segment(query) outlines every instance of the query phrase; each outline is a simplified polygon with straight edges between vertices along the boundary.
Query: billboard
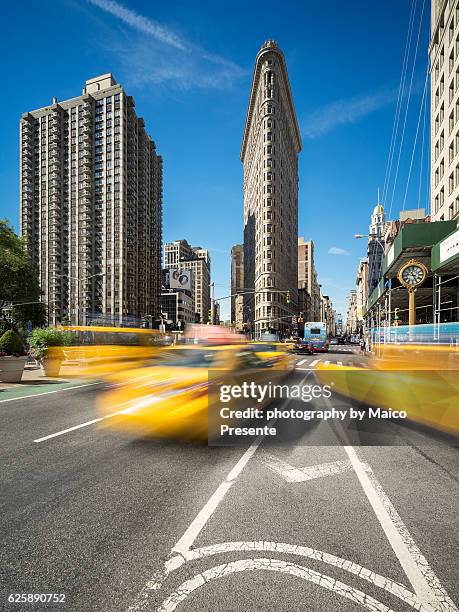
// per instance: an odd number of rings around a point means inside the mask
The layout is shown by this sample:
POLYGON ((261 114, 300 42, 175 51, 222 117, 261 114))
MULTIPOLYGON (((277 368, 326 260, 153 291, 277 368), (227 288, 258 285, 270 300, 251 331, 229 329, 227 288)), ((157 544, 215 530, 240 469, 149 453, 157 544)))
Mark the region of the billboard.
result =
POLYGON ((169 285, 171 289, 178 289, 187 290, 191 291, 191 270, 177 269, 169 269, 169 285))

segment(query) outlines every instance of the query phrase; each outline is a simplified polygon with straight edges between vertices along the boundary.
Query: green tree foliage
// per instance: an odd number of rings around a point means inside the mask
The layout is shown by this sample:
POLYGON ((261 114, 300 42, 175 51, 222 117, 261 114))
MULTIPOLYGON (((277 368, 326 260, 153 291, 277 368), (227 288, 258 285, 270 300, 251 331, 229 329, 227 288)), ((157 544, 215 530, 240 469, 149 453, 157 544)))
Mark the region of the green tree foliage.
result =
POLYGON ((29 320, 34 325, 42 325, 45 321, 45 310, 42 304, 28 304, 14 307, 14 303, 31 302, 38 302, 40 298, 38 271, 31 261, 27 253, 23 242, 14 232, 8 220, 0 220, 0 310, 13 304, 12 318, 20 328, 24 328, 29 320))
POLYGON ((24 354, 24 345, 22 339, 19 334, 10 329, 3 334, 0 338, 0 352, 9 355, 20 356, 24 354))

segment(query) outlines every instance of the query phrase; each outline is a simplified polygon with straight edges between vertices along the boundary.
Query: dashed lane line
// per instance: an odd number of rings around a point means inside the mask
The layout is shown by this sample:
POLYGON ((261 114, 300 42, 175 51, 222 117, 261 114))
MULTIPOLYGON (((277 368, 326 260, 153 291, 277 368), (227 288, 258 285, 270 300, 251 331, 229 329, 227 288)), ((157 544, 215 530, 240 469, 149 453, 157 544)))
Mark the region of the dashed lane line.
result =
POLYGON ((60 431, 34 440, 33 439, 34 443, 39 443, 53 438, 79 429, 96 423, 112 417, 121 413, 119 412, 116 413, 110 414, 103 417, 100 417, 92 420, 60 431))

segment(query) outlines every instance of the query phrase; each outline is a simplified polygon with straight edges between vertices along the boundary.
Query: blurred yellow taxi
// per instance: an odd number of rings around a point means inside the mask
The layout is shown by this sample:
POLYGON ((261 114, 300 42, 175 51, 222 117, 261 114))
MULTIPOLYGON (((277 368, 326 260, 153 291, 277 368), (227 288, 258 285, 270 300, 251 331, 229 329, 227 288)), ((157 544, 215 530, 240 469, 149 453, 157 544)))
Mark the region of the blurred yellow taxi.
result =
POLYGON ((295 362, 293 355, 288 352, 288 347, 285 343, 277 342, 271 342, 255 341, 247 344, 247 349, 252 351, 262 360, 272 364, 272 367, 291 372, 294 370, 295 362))
POLYGON ((319 363, 317 367, 317 377, 322 384, 333 384, 334 391, 370 406, 391 409, 395 411, 406 411, 408 420, 455 435, 459 434, 459 346, 416 344, 388 344, 375 346, 375 356, 370 358, 366 368, 329 365, 319 363))
POLYGON ((112 388, 99 397, 98 408, 101 416, 112 416, 103 421, 103 426, 132 434, 153 436, 205 440, 216 427, 219 417, 219 398, 216 391, 219 383, 237 385, 248 380, 261 384, 279 380, 289 373, 288 368, 260 359, 257 354, 246 345, 230 345, 206 346, 197 345, 180 345, 164 349, 150 365, 120 372, 110 377, 112 388))
POLYGON ((80 326, 67 326, 63 328, 75 335, 74 345, 65 347, 59 347, 59 352, 63 353, 64 360, 61 367, 61 375, 70 376, 79 376, 85 378, 104 378, 116 371, 123 370, 145 362, 156 355, 164 343, 164 335, 157 330, 138 328, 118 327, 80 326))

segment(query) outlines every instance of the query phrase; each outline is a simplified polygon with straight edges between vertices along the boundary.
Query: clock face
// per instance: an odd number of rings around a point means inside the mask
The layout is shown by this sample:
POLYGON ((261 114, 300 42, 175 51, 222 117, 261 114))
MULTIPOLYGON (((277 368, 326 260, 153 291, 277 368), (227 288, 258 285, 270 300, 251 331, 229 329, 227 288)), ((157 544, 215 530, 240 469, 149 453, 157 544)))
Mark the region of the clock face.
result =
POLYGON ((424 279, 424 272, 422 268, 418 266, 413 264, 408 266, 404 269, 402 273, 402 277, 404 281, 407 285, 414 286, 420 284, 424 279))

